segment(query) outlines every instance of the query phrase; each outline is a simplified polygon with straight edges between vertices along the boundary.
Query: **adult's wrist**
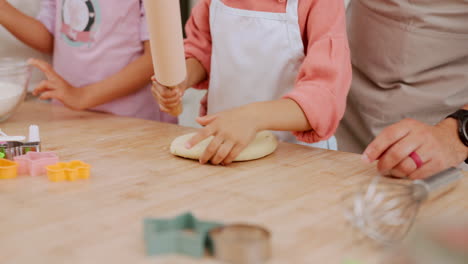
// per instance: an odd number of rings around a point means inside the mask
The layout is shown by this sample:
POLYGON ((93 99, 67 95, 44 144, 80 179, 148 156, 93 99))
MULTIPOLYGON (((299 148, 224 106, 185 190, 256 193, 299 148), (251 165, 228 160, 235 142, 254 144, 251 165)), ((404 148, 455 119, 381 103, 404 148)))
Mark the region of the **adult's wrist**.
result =
POLYGON ((451 144, 450 148, 451 147, 456 155, 456 158, 459 163, 461 163, 468 159, 468 148, 462 141, 459 136, 458 131, 458 121, 452 118, 447 118, 436 125, 436 126, 444 131, 443 135, 447 137, 452 140, 447 141, 452 143, 451 144))

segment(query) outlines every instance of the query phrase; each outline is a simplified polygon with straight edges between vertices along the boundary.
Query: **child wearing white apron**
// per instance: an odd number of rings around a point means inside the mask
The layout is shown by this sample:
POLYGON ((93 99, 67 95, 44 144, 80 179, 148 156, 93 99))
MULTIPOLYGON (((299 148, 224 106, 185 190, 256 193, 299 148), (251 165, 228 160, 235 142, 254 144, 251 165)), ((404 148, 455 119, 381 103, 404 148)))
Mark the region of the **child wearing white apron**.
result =
MULTIPOLYGON (((349 51, 347 44, 343 0, 316 0, 312 1, 288 0, 267 1, 249 0, 239 1, 203 0, 195 7, 186 27, 187 37, 185 44, 188 69, 188 77, 186 82, 178 87, 179 92, 172 92, 155 82, 153 89, 163 109, 169 110, 181 95, 186 88, 193 86, 200 89, 208 89, 206 104, 207 117, 197 120, 206 128, 190 144, 194 144, 209 134, 216 135, 223 134, 226 138, 217 140, 211 154, 207 154, 201 161, 229 163, 240 149, 228 142, 227 147, 222 147, 230 138, 229 131, 222 132, 223 128, 207 127, 220 115, 229 116, 239 129, 247 129, 253 123, 243 123, 242 118, 235 119, 235 111, 244 111, 250 107, 252 116, 257 116, 262 128, 269 130, 284 130, 275 132, 281 141, 297 143, 328 149, 337 149, 336 141, 333 135, 344 111, 346 98, 351 78, 349 51), (262 106, 270 109, 268 116, 262 116, 262 106), (289 118, 290 122, 284 122, 289 118)), ((241 140, 241 146, 245 146, 248 142, 241 140)), ((248 133, 247 138, 251 141, 252 135, 248 133)), ((232 132, 235 138, 239 133, 232 132)))

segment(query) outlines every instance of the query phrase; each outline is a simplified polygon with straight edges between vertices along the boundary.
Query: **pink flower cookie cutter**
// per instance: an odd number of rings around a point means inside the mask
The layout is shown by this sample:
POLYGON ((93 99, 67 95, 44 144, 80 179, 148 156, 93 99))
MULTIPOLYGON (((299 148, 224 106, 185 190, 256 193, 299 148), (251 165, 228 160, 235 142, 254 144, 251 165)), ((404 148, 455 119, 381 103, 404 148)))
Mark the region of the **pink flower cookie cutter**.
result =
POLYGON ((23 155, 14 157, 14 161, 18 163, 18 175, 28 175, 34 176, 45 175, 47 172, 46 167, 50 165, 55 164, 59 162, 59 158, 55 153, 51 152, 34 152, 30 151, 23 155))
POLYGON ((90 170, 91 166, 87 163, 80 161, 77 160, 69 162, 60 162, 54 165, 47 166, 47 173, 49 180, 54 182, 65 181, 65 180, 70 181, 75 181, 81 179, 88 179, 90 176, 90 170))

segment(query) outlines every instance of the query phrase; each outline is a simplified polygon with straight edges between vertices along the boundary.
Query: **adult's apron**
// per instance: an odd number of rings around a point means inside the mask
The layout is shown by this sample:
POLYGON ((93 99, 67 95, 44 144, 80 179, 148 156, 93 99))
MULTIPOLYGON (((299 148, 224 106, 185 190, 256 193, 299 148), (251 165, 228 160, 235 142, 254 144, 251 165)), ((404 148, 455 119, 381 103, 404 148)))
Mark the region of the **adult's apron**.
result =
POLYGON ((468 103, 468 0, 445 0, 441 1, 421 0, 352 0, 348 10, 348 28, 353 68, 353 80, 344 119, 341 124, 337 136, 340 143, 340 150, 356 152, 362 152, 372 139, 386 127, 405 118, 412 118, 431 124, 435 124, 448 115, 468 103))
MULTIPOLYGON (((210 25, 212 40, 211 74, 208 95, 208 115, 251 103, 279 99, 293 89, 301 65, 305 57, 298 19, 298 0, 288 0, 286 13, 275 13, 244 10, 228 7, 219 0, 212 0, 210 7, 210 25)), ((300 143, 291 132, 275 132, 280 140, 295 143, 300 143)), ((336 149, 336 141, 334 137, 329 140, 308 145, 323 148, 336 149)))

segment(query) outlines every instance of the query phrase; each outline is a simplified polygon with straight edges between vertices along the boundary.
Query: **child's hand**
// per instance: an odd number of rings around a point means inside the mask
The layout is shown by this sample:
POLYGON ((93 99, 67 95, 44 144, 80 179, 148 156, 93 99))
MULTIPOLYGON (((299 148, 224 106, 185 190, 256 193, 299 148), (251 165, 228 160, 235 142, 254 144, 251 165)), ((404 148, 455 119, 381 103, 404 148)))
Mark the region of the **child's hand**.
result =
POLYGON ((3 25, 3 21, 2 18, 6 11, 7 12, 8 12, 7 7, 8 2, 5 0, 0 0, 0 25, 3 25))
POLYGON ((197 118, 197 122, 205 127, 198 132, 186 145, 188 149, 210 136, 215 136, 200 159, 200 163, 204 164, 210 161, 215 165, 221 164, 226 165, 230 164, 251 142, 255 138, 256 134, 259 130, 257 121, 250 108, 246 107, 242 107, 203 117, 197 118))
POLYGON ((159 104, 161 110, 168 113, 175 109, 178 105, 182 103, 182 98, 184 93, 186 89, 186 81, 179 85, 173 88, 166 87, 158 82, 153 75, 152 80, 152 93, 155 98, 159 104))
POLYGON ((32 95, 39 96, 39 98, 43 100, 54 99, 58 100, 68 107, 74 110, 83 110, 82 106, 82 99, 83 95, 82 90, 71 85, 53 70, 52 66, 46 62, 41 60, 35 59, 31 59, 27 62, 31 65, 34 66, 40 70, 46 75, 47 79, 40 82, 34 90, 32 95))
POLYGON ((0 8, 2 8, 7 4, 7 0, 0 0, 0 8))

